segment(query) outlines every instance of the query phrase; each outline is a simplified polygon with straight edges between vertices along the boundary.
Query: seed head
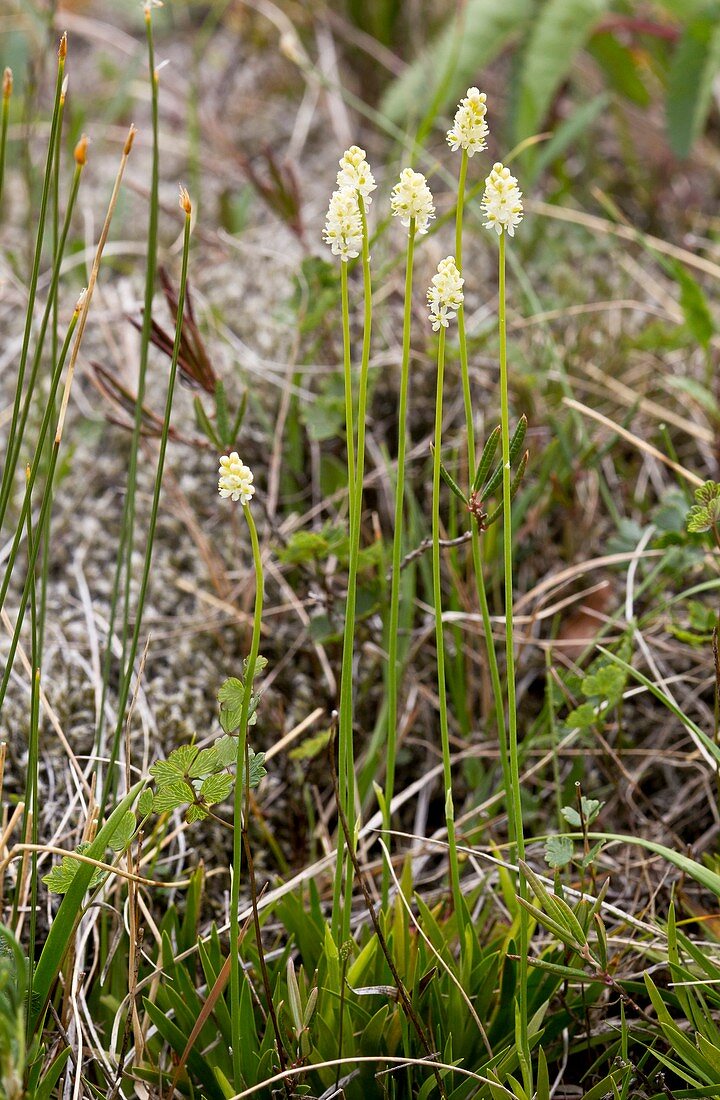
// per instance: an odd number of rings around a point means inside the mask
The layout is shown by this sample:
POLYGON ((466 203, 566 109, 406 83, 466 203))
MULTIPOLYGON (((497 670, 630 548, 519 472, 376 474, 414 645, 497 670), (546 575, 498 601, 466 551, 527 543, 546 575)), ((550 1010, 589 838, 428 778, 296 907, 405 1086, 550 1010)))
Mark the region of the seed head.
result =
POLYGON ((446 139, 452 150, 456 151, 460 148, 467 151, 468 157, 472 157, 475 153, 483 150, 488 146, 486 141, 489 131, 485 118, 486 112, 486 94, 480 92, 475 86, 468 89, 466 97, 461 100, 454 118, 453 127, 447 132, 446 139))
POLYGON ((337 186, 340 190, 345 187, 350 187, 362 195, 365 205, 369 207, 372 201, 370 195, 376 188, 375 179, 367 161, 365 151, 357 146, 351 146, 343 155, 339 162, 340 170, 337 176, 337 186))
POLYGON ((184 186, 180 185, 179 192, 179 204, 181 208, 187 216, 190 216, 192 212, 192 206, 188 190, 184 186))
POLYGON ((517 179, 511 175, 508 168, 497 162, 485 182, 485 189, 481 207, 487 219, 484 223, 485 228, 494 229, 499 236, 505 231, 512 237, 523 216, 522 194, 517 185, 517 179))
POLYGON ((439 263, 437 271, 427 292, 429 315, 433 331, 439 331, 440 327, 447 328, 451 319, 455 318, 457 309, 462 305, 464 296, 462 289, 464 281, 459 272, 453 257, 447 257, 439 263))
POLYGON ((435 209, 432 194, 427 184, 425 176, 409 168, 405 168, 401 173, 400 177, 391 194, 391 209, 392 215, 400 218, 402 225, 409 227, 411 219, 415 219, 416 234, 426 234, 429 222, 435 215, 435 209))
POLYGON ((218 491, 222 498, 230 498, 234 501, 240 500, 243 505, 249 504, 255 492, 252 471, 242 463, 237 452, 233 451, 230 455, 220 457, 218 491))
POLYGON ((333 193, 330 200, 323 237, 324 241, 331 246, 332 253, 341 257, 344 262, 359 255, 362 248, 363 236, 362 220, 358 203, 358 192, 352 187, 347 186, 340 188, 333 193))
POLYGON ((58 50, 58 61, 64 61, 67 55, 67 33, 64 31, 60 39, 58 50))
POLYGON ((74 157, 75 163, 79 166, 85 166, 87 159, 87 150, 89 142, 87 137, 84 133, 77 143, 74 150, 74 157))

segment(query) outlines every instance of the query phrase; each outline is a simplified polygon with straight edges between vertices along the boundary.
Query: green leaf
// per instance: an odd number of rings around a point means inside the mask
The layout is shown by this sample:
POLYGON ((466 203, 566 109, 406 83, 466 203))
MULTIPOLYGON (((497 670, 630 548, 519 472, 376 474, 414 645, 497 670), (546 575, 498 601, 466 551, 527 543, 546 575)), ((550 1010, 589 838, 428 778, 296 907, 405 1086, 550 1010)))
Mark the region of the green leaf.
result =
POLYGON ((504 49, 509 39, 523 29, 533 12, 533 0, 469 0, 460 20, 456 19, 436 38, 389 88, 381 100, 380 111, 392 124, 406 126, 410 120, 425 115, 436 99, 438 87, 444 83, 443 94, 436 105, 439 112, 454 114, 455 105, 485 66, 504 49), (455 60, 450 79, 445 79, 455 54, 455 60))
POLYGON ((185 816, 187 822, 191 823, 196 821, 205 820, 209 815, 208 811, 202 806, 196 803, 195 803, 189 807, 185 816))
POLYGON ((330 543, 321 533, 301 530, 293 533, 286 547, 281 550, 278 555, 280 561, 286 564, 300 564, 325 560, 330 552, 330 543))
POLYGON ((153 793, 150 788, 146 788, 142 793, 138 801, 138 813, 141 818, 146 816, 152 812, 153 802, 153 793))
POLYGON ((622 695, 627 678, 622 669, 615 665, 606 664, 584 677, 580 690, 588 697, 599 697, 607 700, 612 704, 618 702, 622 695))
POLYGON ((639 50, 631 48, 620 41, 617 34, 607 31, 594 34, 588 46, 588 51, 602 68, 609 86, 627 99, 639 106, 646 107, 650 105, 651 96, 642 77, 646 60, 639 50))
POLYGON ((194 801, 195 794, 191 786, 185 782, 176 782, 164 785, 156 790, 153 802, 153 812, 159 813, 173 810, 183 805, 194 801))
POLYGON ((237 739, 229 735, 218 739, 215 743, 214 748, 217 754, 218 760, 218 767, 223 768, 230 767, 236 764, 237 758, 238 744, 237 739))
POLYGON ((715 331, 715 324, 705 295, 701 287, 680 262, 673 262, 671 266, 674 277, 680 288, 680 304, 683 314, 686 327, 693 337, 702 347, 707 348, 715 331))
POLYGON ((442 478, 453 493, 459 499, 465 504, 467 504, 467 499, 462 490, 452 477, 444 465, 441 460, 440 467, 440 473, 442 478))
POLYGON ((218 750, 215 744, 211 747, 201 750, 196 757, 188 772, 189 778, 199 778, 204 777, 218 771, 222 767, 218 750))
POLYGON ((291 759, 297 761, 313 759, 321 753, 327 746, 332 736, 332 729, 328 728, 311 737, 305 739, 288 754, 291 759))
POLYGON ((109 840, 109 846, 116 852, 122 852, 129 844, 135 831, 136 823, 135 814, 129 809, 119 820, 116 828, 109 840))
POLYGON ((598 716, 596 707, 593 703, 585 702, 570 712, 565 719, 565 723, 568 727, 584 729, 591 727, 594 723, 598 721, 598 716))
POLYGON ((486 479, 496 453, 501 436, 501 428, 498 424, 492 431, 485 445, 479 462, 477 468, 473 482, 473 491, 479 492, 486 479))
POLYGON ((167 760, 156 762, 150 769, 150 773, 154 778, 158 786, 182 780, 188 772, 199 750, 195 745, 185 745, 177 748, 171 752, 167 760))
POLYGON ((230 677, 224 681, 219 690, 217 697, 220 704, 220 722, 224 731, 228 733, 236 729, 240 723, 245 690, 243 682, 235 677, 230 677))
POLYGON ((557 869, 567 866, 573 860, 574 848, 573 842, 569 837, 561 835, 547 837, 545 844, 545 849, 544 858, 550 867, 557 869))
POLYGON ((689 511, 687 517, 687 530, 692 533, 702 533, 710 530, 720 522, 720 485, 710 479, 695 490, 696 503, 689 511))
POLYGON ((249 779, 250 789, 254 789, 258 787, 263 778, 268 774, 264 766, 265 752, 255 753, 250 747, 249 752, 249 779))
POLYGON ((200 788, 199 794, 206 804, 211 805, 223 801, 227 796, 232 788, 234 780, 232 776, 225 773, 217 775, 210 775, 202 784, 200 788))
POLYGON ((608 0, 549 0, 539 8, 539 13, 533 25, 520 67, 521 77, 515 132, 517 142, 537 133, 551 106, 555 95, 569 74, 577 54, 590 35, 600 16, 608 6, 608 0))
POLYGON ((716 14, 708 12, 701 17, 694 19, 685 29, 673 56, 668 79, 666 106, 666 115, 669 141, 674 153, 682 159, 688 156, 695 141, 705 126, 712 99, 713 80, 720 66, 720 30, 716 14))

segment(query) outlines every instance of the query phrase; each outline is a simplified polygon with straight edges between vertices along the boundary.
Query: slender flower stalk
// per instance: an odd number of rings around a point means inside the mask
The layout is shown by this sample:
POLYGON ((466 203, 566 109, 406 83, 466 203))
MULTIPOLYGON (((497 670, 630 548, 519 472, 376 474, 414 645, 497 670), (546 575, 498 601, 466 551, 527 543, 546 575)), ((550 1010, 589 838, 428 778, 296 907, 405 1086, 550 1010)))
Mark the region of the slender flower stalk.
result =
MULTIPOLYGON (((407 441, 407 424, 414 251, 416 234, 426 233, 430 219, 434 216, 433 198, 424 176, 408 168, 403 170, 391 197, 391 211, 408 229, 404 302, 403 333, 398 415, 397 471, 396 477, 391 586, 388 629, 387 726, 386 774, 384 797, 383 828, 386 847, 390 850, 391 805, 394 792, 397 740, 398 695, 401 672, 398 660, 400 592, 404 523, 405 470, 407 441)), ((390 882, 389 868, 386 862, 383 874, 383 901, 387 901, 390 882)))
POLYGON ((180 187, 180 206, 184 213, 183 246, 174 341, 158 456, 153 497, 149 524, 146 536, 145 558, 138 596, 134 627, 128 650, 126 671, 120 686, 116 723, 105 782, 101 799, 100 816, 104 814, 114 786, 114 775, 125 718, 125 710, 129 697, 132 673, 137 653, 150 572, 163 478, 182 333, 190 243, 192 210, 190 198, 187 191, 180 187))
MULTIPOLYGON (((477 517, 471 514, 471 546, 476 588, 481 614, 497 727, 510 834, 513 835, 511 789, 503 692, 493 634, 482 559, 480 533, 477 517)), ((459 175, 455 231, 455 258, 458 269, 462 274, 462 245, 464 204, 469 157, 486 145, 472 142, 473 133, 477 139, 483 128, 476 122, 474 127, 464 121, 463 108, 467 101, 485 104, 485 96, 479 94, 476 100, 471 94, 478 89, 469 89, 466 99, 461 102, 456 115, 453 130, 448 132, 448 140, 464 133, 465 143, 460 142, 462 151, 459 175)), ((463 302, 458 311, 458 332, 463 398, 466 426, 468 475, 472 481, 476 468, 475 429, 469 373, 469 364, 463 302)), ((484 126, 483 143, 488 132, 483 111, 482 120, 484 126)))
POLYGON ((6 456, 0 490, 0 524, 3 518, 12 487, 16 464, 8 460, 16 451, 15 445, 32 327, 48 205, 56 144, 59 139, 59 129, 63 91, 65 64, 67 52, 67 38, 64 33, 59 43, 55 96, 40 205, 38 213, 35 246, 30 279, 27 309, 19 363, 14 402, 8 437, 6 456))
MULTIPOLYGON (((362 258, 364 301, 363 337, 358 392, 357 433, 353 478, 350 482, 350 529, 348 583, 343 640, 339 713, 338 764, 340 798, 352 836, 356 826, 353 733, 353 663, 365 451, 365 429, 372 318, 372 298, 367 211, 376 184, 363 150, 353 145, 341 158, 337 181, 338 190, 331 200, 324 237, 334 253, 346 262, 360 244, 362 258), (362 237, 358 240, 356 216, 350 198, 350 191, 355 193, 362 237), (338 227, 332 219, 342 211, 343 220, 338 227)), ((349 936, 352 890, 352 868, 344 849, 344 838, 339 830, 333 900, 332 930, 338 945, 349 936), (343 874, 345 878, 345 895, 343 904, 343 874)), ((349 334, 347 284, 343 283, 344 366, 346 390, 346 421, 351 430, 351 403, 348 399, 349 359, 349 334)), ((348 439, 348 454, 353 443, 348 439)))
POLYGON ((432 563, 440 725, 445 797, 445 813, 448 838, 451 887, 460 943, 464 943, 464 905, 460 888, 459 868, 455 832, 446 683, 440 557, 440 518, 441 454, 446 330, 463 301, 463 281, 452 257, 448 257, 440 263, 428 291, 429 317, 433 330, 439 332, 437 363, 437 375, 433 459, 432 522, 432 563))
MULTIPOLYGON (((499 296, 498 315, 500 373, 501 435, 503 478, 503 540, 508 726, 508 743, 513 827, 511 859, 524 859, 525 850, 521 801, 516 701, 513 614, 513 564, 510 432, 507 355, 506 312, 506 235, 512 236, 523 215, 522 195, 517 186, 517 181, 502 164, 496 163, 487 179, 482 205, 486 218, 485 226, 496 231, 499 239, 498 292, 499 296)), ((525 1090, 531 1096, 533 1091, 532 1072, 528 1035, 528 1013, 527 994, 529 929, 527 910, 522 905, 520 914, 518 1005, 519 1031, 518 1050, 525 1090)), ((519 876, 519 896, 527 900, 527 885, 523 875, 519 876)))
MULTIPOLYGON (((252 690, 259 651, 263 606, 263 571, 261 554, 256 526, 250 508, 252 473, 243 465, 244 474, 229 473, 221 464, 219 487, 220 495, 240 499, 250 535, 256 588, 251 646, 244 678, 244 692, 237 735, 236 778, 234 795, 233 848, 230 913, 230 960, 231 1028, 234 1077, 237 1082, 242 1081, 242 1065, 241 1052, 243 1040, 240 1006, 240 923, 239 918, 242 845, 243 787, 250 780, 245 771, 247 736, 252 690), (227 478, 237 478, 236 484, 231 485, 227 478)), ((235 465, 232 454, 227 461, 235 465)))
MULTIPOLYGON (((141 330, 136 401, 128 462, 128 471, 121 526, 120 546, 117 554, 110 605, 106 648, 104 657, 101 695, 95 739, 99 786, 103 787, 100 761, 105 757, 104 734, 105 706, 109 685, 116 617, 122 591, 122 614, 121 695, 124 682, 131 679, 133 661, 127 661, 127 650, 129 638, 130 604, 134 539, 138 456, 140 445, 152 322, 152 311, 156 278, 159 205, 159 76, 155 61, 152 15, 152 4, 146 3, 144 7, 151 106, 152 145, 151 177, 149 198, 143 315, 141 330)), ((111 765, 105 784, 107 791, 112 790, 115 780, 114 769, 111 765)), ((136 621, 143 613, 139 607, 136 611, 136 621)))

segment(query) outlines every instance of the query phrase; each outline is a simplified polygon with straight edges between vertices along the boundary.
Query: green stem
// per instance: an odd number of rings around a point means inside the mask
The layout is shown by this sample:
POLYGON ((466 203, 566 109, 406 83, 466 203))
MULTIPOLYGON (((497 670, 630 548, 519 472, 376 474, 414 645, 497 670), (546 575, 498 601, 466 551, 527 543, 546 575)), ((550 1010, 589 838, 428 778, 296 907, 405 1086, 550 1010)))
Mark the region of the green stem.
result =
POLYGON ((190 245, 191 213, 187 210, 185 217, 182 258, 174 342, 159 450, 150 520, 145 540, 145 557, 136 610, 134 628, 127 659, 127 668, 120 687, 116 725, 100 807, 100 818, 104 817, 108 801, 114 787, 114 772, 118 757, 126 707, 129 696, 132 674, 137 652, 149 579, 153 548, 158 516, 160 499, 181 340, 190 245))
POLYGON ((439 516, 441 476, 440 470, 441 460, 444 373, 445 357, 445 328, 441 327, 439 332, 433 461, 432 525, 432 552, 433 598, 434 603, 440 725, 445 795, 445 816, 448 835, 451 887, 460 943, 464 942, 464 911, 460 887, 459 868, 456 844, 452 790, 452 779, 445 669, 444 636, 442 616, 441 568, 440 563, 440 520, 439 516))
MULTIPOLYGON (((471 517, 471 544, 473 564, 492 688, 495 715, 497 726, 510 835, 514 835, 512 800, 510 796, 511 788, 503 692, 491 622, 481 551, 480 534, 476 518, 471 517)), ((472 484, 476 470, 475 430, 469 374, 469 365, 463 304, 457 311, 462 387, 466 426, 468 466, 468 477, 472 484)), ((455 231, 455 263, 462 276, 462 254, 463 220, 468 162, 467 150, 463 150, 459 176, 455 231)))
MULTIPOLYGON (((236 759, 236 779, 234 797, 234 815, 233 856, 230 911, 230 957, 231 961, 230 980, 232 1049, 234 1079, 239 1088, 242 1077, 241 1045, 243 1041, 240 1013, 240 960, 239 955, 240 933, 239 908, 242 843, 243 784, 249 713, 253 683, 259 650, 263 605, 263 568, 256 526, 249 506, 244 504, 243 509, 250 535, 256 586, 252 638, 244 681, 244 692, 238 730, 238 749, 236 759)), ((245 776, 244 781, 248 782, 250 776, 245 776)))
MULTIPOLYGON (((354 836, 355 819, 355 790, 353 736, 353 665, 357 586, 364 473, 367 397, 372 317, 372 295, 368 231, 365 207, 362 196, 358 193, 358 203, 362 219, 363 235, 362 259, 364 292, 364 322, 358 399, 357 446, 355 476, 351 486, 350 539, 348 579, 341 674, 338 749, 339 790, 351 836, 354 836)), ((349 937, 352 890, 352 867, 347 860, 345 880, 345 903, 340 913, 343 868, 346 864, 342 833, 338 830, 338 839, 332 922, 332 927, 338 946, 349 937)))
POLYGON ((66 51, 66 40, 63 36, 58 54, 57 74, 54 104, 37 227, 26 314, 15 395, 6 452, 7 457, 0 487, 0 524, 4 516, 7 500, 12 490, 15 463, 8 460, 15 452, 15 443, 33 320, 50 187, 54 163, 54 151, 59 135, 59 126, 66 51))
MULTIPOLYGON (((401 673, 398 663, 400 589, 403 542, 405 466, 407 443, 407 424, 413 272, 416 219, 411 217, 408 235, 404 303, 403 334, 398 419, 397 473, 396 477, 388 640, 387 699, 387 750, 383 821, 383 840, 390 852, 391 803, 393 799, 396 758, 399 681, 401 673)), ((384 906, 387 902, 390 883, 389 865, 385 862, 383 869, 382 897, 384 906)))
MULTIPOLYGON (((121 672, 121 696, 132 677, 134 658, 127 660, 134 537, 138 455, 140 444, 152 321, 152 309, 156 276, 159 197, 159 132, 158 75, 155 68, 151 7, 145 13, 149 76, 151 91, 151 109, 153 141, 148 223, 148 246, 146 260, 146 273, 136 402, 128 465, 128 471, 120 541, 113 580, 106 649, 104 657, 101 698, 95 740, 98 774, 100 779, 100 761, 104 755, 103 739, 106 701, 109 685, 115 624, 124 570, 121 672)), ((111 753, 111 760, 105 780, 104 789, 108 795, 114 788, 114 767, 116 755, 111 753)), ((136 611, 136 624, 143 614, 140 605, 136 611)))
POLYGON ((2 101, 2 115, 0 123, 0 211, 2 199, 4 182, 4 173, 7 142, 7 135, 9 116, 9 106, 12 93, 12 81, 13 83, 12 70, 9 68, 5 68, 3 76, 2 101))
MULTIPOLYGON (((509 409, 507 355, 505 263, 505 231, 499 236, 499 304, 498 308, 500 371, 501 428, 503 474, 503 540, 508 723, 513 835, 510 860, 524 859, 525 855, 520 786, 516 699, 513 617, 513 556, 509 409)), ((520 913, 518 1006, 519 1010, 519 1055, 526 1093, 532 1095, 532 1070, 529 1050, 527 989, 528 967, 528 916, 525 906, 520 906, 520 913)), ((527 887, 524 877, 519 875, 519 896, 526 899, 527 887)))

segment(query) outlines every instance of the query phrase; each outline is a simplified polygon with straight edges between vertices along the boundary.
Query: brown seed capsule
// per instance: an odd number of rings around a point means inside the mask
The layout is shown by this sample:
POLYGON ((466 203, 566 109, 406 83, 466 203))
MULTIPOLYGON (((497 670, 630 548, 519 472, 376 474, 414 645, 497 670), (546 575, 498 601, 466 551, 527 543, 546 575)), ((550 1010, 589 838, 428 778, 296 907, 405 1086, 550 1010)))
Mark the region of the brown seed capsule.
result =
POLYGON ((131 150, 137 131, 133 123, 131 125, 126 140, 123 151, 124 155, 128 156, 131 150))
POLYGON ((11 96, 13 88, 13 73, 11 68, 6 67, 3 76, 3 99, 7 102, 11 96))
POLYGON ((184 210, 185 214, 189 216, 192 211, 192 207, 189 193, 186 188, 181 185, 179 191, 179 205, 184 210))
POLYGON ((75 163, 79 166, 85 166, 87 159, 88 140, 87 136, 83 134, 75 147, 74 154, 75 163))
POLYGON ((58 54, 58 58, 60 61, 64 61, 67 55, 67 33, 63 32, 59 43, 58 54))
POLYGON ((468 510, 476 519, 480 530, 485 530, 484 524, 487 519, 487 513, 483 508, 483 502, 478 492, 473 490, 470 495, 468 501, 468 510))

